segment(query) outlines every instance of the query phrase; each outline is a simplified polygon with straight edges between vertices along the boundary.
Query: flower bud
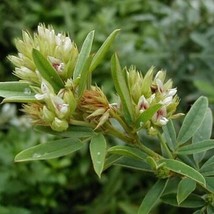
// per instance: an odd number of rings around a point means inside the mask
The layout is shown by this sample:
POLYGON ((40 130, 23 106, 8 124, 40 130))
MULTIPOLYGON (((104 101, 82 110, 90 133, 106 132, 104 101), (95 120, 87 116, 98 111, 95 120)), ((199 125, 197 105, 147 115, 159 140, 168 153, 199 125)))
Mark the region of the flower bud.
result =
POLYGON ((56 117, 55 117, 52 123, 51 124, 51 128, 56 131, 60 132, 65 131, 68 127, 69 126, 67 121, 66 120, 62 120, 56 117))
POLYGON ((100 127, 102 125, 108 120, 110 116, 109 112, 110 106, 106 97, 100 88, 96 87, 91 87, 91 89, 84 92, 79 104, 78 108, 83 114, 83 118, 85 115, 85 118, 87 121, 95 123, 97 125, 96 128, 100 127))
POLYGON ((50 123, 54 120, 55 116, 55 114, 49 110, 48 109, 46 106, 43 106, 42 114, 42 118, 45 122, 50 123))

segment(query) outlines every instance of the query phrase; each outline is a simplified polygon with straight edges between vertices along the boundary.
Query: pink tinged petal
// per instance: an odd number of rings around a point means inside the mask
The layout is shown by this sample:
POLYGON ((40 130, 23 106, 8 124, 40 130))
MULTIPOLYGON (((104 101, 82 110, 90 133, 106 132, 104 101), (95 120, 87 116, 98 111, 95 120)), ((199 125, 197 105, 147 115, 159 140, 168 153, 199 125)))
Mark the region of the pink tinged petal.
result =
POLYGON ((67 104, 59 104, 57 107, 60 112, 60 113, 64 114, 68 112, 69 108, 69 105, 67 104))
POLYGON ((164 106, 163 108, 159 109, 153 117, 154 122, 159 124, 162 125, 167 125, 165 124, 169 121, 168 120, 166 117, 167 114, 166 109, 164 106))
POLYGON ((142 95, 139 100, 138 103, 138 107, 140 111, 141 112, 142 112, 149 108, 149 104, 145 97, 142 95))
POLYGON ((67 113, 69 109, 69 105, 65 103, 64 103, 63 99, 58 96, 51 96, 51 99, 55 107, 59 112, 63 114, 67 113))
POLYGON ((55 69, 56 71, 61 72, 64 70, 64 62, 63 64, 61 60, 54 57, 48 56, 48 58, 52 65, 55 69))

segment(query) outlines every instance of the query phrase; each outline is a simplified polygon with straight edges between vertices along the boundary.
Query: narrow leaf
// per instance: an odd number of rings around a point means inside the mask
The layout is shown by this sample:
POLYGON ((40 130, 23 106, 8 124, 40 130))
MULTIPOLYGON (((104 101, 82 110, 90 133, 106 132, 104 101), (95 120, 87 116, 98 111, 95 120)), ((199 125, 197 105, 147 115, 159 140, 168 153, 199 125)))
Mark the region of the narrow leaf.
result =
POLYGON ((133 121, 134 116, 134 112, 132 104, 132 100, 130 94, 127 84, 126 80, 126 76, 125 70, 122 70, 120 66, 119 60, 116 54, 112 56, 111 65, 112 76, 114 84, 114 85, 118 94, 120 97, 123 107, 126 120, 129 122, 133 121))
POLYGON ((152 172, 151 168, 145 161, 141 160, 137 160, 132 158, 126 157, 122 157, 122 158, 117 160, 114 164, 114 165, 118 165, 124 167, 136 170, 139 170, 145 172, 152 172))
POLYGON ((106 153, 107 148, 106 141, 103 135, 101 134, 97 134, 92 137, 90 145, 90 153, 94 169, 96 173, 100 178, 101 176, 101 174, 104 168, 104 165, 106 153))
POLYGON ((176 153, 179 154, 186 155, 191 154, 195 154, 203 152, 214 148, 214 140, 207 140, 194 144, 192 144, 180 147, 176 153))
POLYGON ((205 176, 214 176, 214 156, 211 156, 202 166, 200 169, 200 173, 201 173, 205 176))
POLYGON ((206 189, 210 191, 210 192, 214 192, 214 176, 212 177, 205 177, 207 185, 206 189))
MULTIPOLYGON (((202 141, 210 139, 212 133, 213 121, 212 112, 210 108, 208 108, 205 116, 203 121, 201 125, 195 134, 193 135, 192 142, 194 144, 198 143, 202 141)), ((197 154, 193 153, 193 157, 196 163, 198 164, 204 157, 206 153, 207 152, 203 152, 199 154, 197 154)))
POLYGON ((201 207, 205 205, 205 201, 200 197, 196 195, 192 194, 184 201, 180 204, 178 205, 176 198, 176 194, 172 193, 168 194, 167 194, 161 197, 162 202, 163 202, 170 205, 175 206, 189 208, 197 208, 201 207))
POLYGON ((114 154, 112 154, 108 156, 105 160, 103 171, 107 169, 111 166, 113 165, 119 160, 123 158, 122 156, 114 154))
POLYGON ((165 180, 161 179, 160 181, 159 179, 149 191, 146 195, 142 202, 138 211, 138 214, 149 214, 153 207, 155 207, 160 198, 166 187, 168 180, 165 180))
POLYGON ((1 82, 0 85, 0 96, 6 98, 2 101, 5 102, 29 102, 34 101, 36 100, 34 96, 35 94, 31 88, 30 87, 28 83, 20 82, 16 81, 10 82, 1 82))
POLYGON ((180 145, 188 141, 196 132, 200 126, 203 120, 207 110, 208 106, 208 102, 207 98, 202 96, 203 97, 198 98, 189 111, 184 119, 183 123, 179 132, 178 135, 177 141, 179 145, 180 145))
POLYGON ((212 205, 208 205, 207 208, 207 214, 213 214, 214 212, 214 207, 212 205))
POLYGON ((38 145, 27 149, 23 151, 16 155, 15 160, 17 162, 27 161, 40 160, 51 159, 56 158, 70 154, 80 149, 81 149, 84 144, 79 140, 74 138, 65 138, 67 139, 58 140, 41 144, 38 145))
POLYGON ((32 54, 34 62, 42 77, 51 84, 55 91, 57 92, 62 88, 64 87, 64 84, 62 80, 56 71, 51 65, 49 62, 38 50, 34 49, 33 48, 32 54))
POLYGON ((166 125, 162 127, 163 129, 164 136, 167 143, 167 144, 172 151, 174 151, 176 146, 176 134, 174 126, 172 120, 169 120, 169 121, 166 125))
POLYGON ((108 149, 108 152, 111 153, 120 155, 129 157, 137 159, 145 160, 147 156, 145 153, 136 148, 134 148, 127 146, 121 146, 117 145, 119 146, 114 146, 108 149))
POLYGON ((84 41, 80 52, 78 56, 76 64, 74 69, 73 78, 74 80, 81 76, 81 74, 84 68, 86 62, 90 54, 91 50, 94 37, 94 31, 90 31, 92 32, 89 32, 84 41))
POLYGON ((204 166, 199 170, 202 175, 203 173, 203 176, 214 176, 214 162, 209 164, 205 166, 204 166))
POLYGON ((79 82, 78 93, 79 97, 81 97, 83 93, 91 79, 89 71, 89 67, 91 62, 91 57, 89 57, 87 58, 82 71, 79 82))
POLYGON ((149 108, 142 113, 141 113, 136 122, 137 128, 139 128, 143 122, 144 123, 145 123, 152 118, 155 113, 160 109, 162 105, 160 104, 155 104, 155 105, 149 108))
POLYGON ((187 178, 183 178, 180 182, 178 186, 177 195, 177 200, 178 204, 180 204, 195 190, 196 186, 196 182, 194 180, 187 178))
POLYGON ((43 126, 37 126, 36 125, 35 130, 38 131, 54 135, 62 137, 70 138, 83 139, 88 138, 95 134, 92 128, 80 126, 76 126, 77 125, 73 126, 69 126, 69 127, 66 131, 60 132, 55 131, 50 128, 51 127, 43 126))
POLYGON ((206 186, 206 182, 205 179, 202 174, 197 171, 193 168, 177 160, 169 159, 163 159, 165 160, 161 160, 160 163, 164 163, 165 164, 164 166, 170 170, 177 173, 185 176, 194 180, 199 183, 205 187, 206 186))
POLYGON ((120 30, 121 29, 117 29, 113 31, 108 37, 97 52, 94 56, 92 62, 91 61, 90 72, 91 72, 97 67, 105 56, 107 52, 111 46, 111 45, 115 39, 115 38, 119 32, 120 30))

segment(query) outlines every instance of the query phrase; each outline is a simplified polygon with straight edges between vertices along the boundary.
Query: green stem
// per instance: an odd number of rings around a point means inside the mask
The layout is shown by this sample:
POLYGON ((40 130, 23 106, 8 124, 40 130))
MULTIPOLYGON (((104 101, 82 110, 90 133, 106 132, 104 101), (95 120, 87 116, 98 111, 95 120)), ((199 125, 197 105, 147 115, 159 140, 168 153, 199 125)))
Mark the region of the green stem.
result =
POLYGON ((120 139, 127 143, 127 144, 132 145, 138 148, 147 154, 147 155, 152 157, 156 159, 161 159, 162 157, 162 156, 152 150, 144 145, 140 142, 138 136, 136 135, 132 137, 130 137, 119 131, 115 128, 109 124, 104 125, 106 126, 107 133, 120 139))
POLYGON ((158 137, 162 146, 166 152, 167 154, 170 159, 173 159, 173 156, 167 145, 162 136, 159 131, 158 133, 158 137))
POLYGON ((147 154, 147 155, 152 157, 157 160, 162 159, 160 158, 164 158, 163 157, 149 148, 144 145, 138 140, 137 140, 135 145, 141 150, 147 154))
POLYGON ((115 128, 111 125, 107 123, 105 125, 106 129, 105 129, 107 134, 114 136, 129 144, 132 144, 133 141, 132 138, 129 137, 122 132, 121 132, 115 128))
POLYGON ((112 116, 112 117, 116 119, 127 133, 130 133, 131 131, 131 130, 120 116, 112 109, 110 112, 110 113, 112 116))

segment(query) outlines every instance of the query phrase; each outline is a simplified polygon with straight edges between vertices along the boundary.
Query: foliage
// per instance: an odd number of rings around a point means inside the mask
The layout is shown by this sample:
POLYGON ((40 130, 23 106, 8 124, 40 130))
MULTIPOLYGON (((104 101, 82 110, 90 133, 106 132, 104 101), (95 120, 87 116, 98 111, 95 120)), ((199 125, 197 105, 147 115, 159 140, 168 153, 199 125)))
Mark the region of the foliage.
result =
MULTIPOLYGON (((89 31, 96 29, 92 50, 93 54, 97 50, 110 32, 117 28, 122 28, 122 32, 114 45, 118 51, 121 65, 129 65, 134 64, 144 72, 152 65, 166 69, 178 87, 178 92, 181 98, 181 108, 189 106, 187 101, 192 103, 201 92, 207 96, 213 103, 213 95, 212 84, 213 52, 212 48, 213 41, 212 16, 213 10, 212 1, 143 1, 139 0, 131 1, 100 1, 95 0, 90 4, 86 1, 62 1, 55 3, 48 1, 32 1, 22 2, 17 0, 12 2, 2 1, 0 7, 2 18, 1 26, 0 41, 4 50, 1 54, 2 59, 0 74, 1 80, 15 78, 8 75, 8 70, 12 69, 5 61, 5 56, 14 51, 11 40, 20 34, 20 29, 34 29, 39 22, 49 23, 54 25, 56 29, 69 32, 79 46, 89 31)), ((137 208, 140 204, 140 193, 131 196, 130 192, 138 185, 140 180, 146 180, 141 177, 141 171, 149 172, 162 171, 162 162, 158 163, 152 159, 148 159, 145 163, 145 154, 136 149, 119 145, 108 149, 109 158, 103 167, 107 168, 113 163, 117 165, 140 170, 131 181, 127 183, 126 177, 135 172, 113 168, 103 174, 99 183, 92 179, 85 178, 90 169, 89 162, 84 173, 67 170, 75 159, 77 165, 71 169, 84 168, 89 158, 87 149, 83 150, 62 159, 68 161, 62 169, 63 173, 58 173, 56 168, 48 163, 60 164, 61 159, 31 163, 27 164, 25 177, 29 177, 28 164, 34 169, 33 165, 41 165, 41 171, 48 171, 56 178, 54 182, 47 180, 48 174, 44 176, 43 180, 38 182, 43 190, 38 192, 37 197, 44 201, 51 197, 53 202, 41 202, 37 199, 33 202, 28 202, 32 212, 36 206, 44 212, 63 210, 58 199, 63 197, 63 193, 59 196, 50 197, 56 186, 62 189, 69 188, 70 184, 67 180, 62 186, 57 175, 78 181, 79 185, 76 189, 75 195, 82 190, 79 178, 85 179, 85 195, 92 191, 88 188, 93 184, 103 188, 96 196, 87 197, 86 201, 90 203, 90 207, 86 205, 76 208, 76 212, 92 212, 96 208, 99 213, 103 212, 112 213, 122 211, 126 213, 136 213, 137 208), (121 178, 118 185, 114 184, 113 176, 121 178), (106 195, 102 191, 110 193, 112 199, 106 199, 106 195), (47 197, 48 188, 53 190, 47 197), (100 197, 92 202, 90 198, 96 197, 100 197), (47 189, 43 182, 50 184, 47 189), (124 189, 122 194, 120 189, 124 189), (121 203, 117 204, 118 199, 121 203), (106 205, 111 204, 110 208, 106 205)), ((170 152, 186 165, 181 166, 176 162, 164 162, 166 169, 185 177, 179 180, 179 176, 168 181, 165 190, 160 197, 160 201, 176 206, 196 208, 198 206, 205 206, 202 210, 206 208, 208 213, 212 213, 212 206, 206 204, 212 202, 212 196, 204 192, 204 181, 200 174, 205 177, 208 188, 207 192, 213 192, 212 175, 213 177, 212 162, 213 140, 209 140, 212 132, 212 112, 207 107, 206 98, 202 97, 195 104, 196 111, 191 109, 192 115, 186 116, 181 128, 170 120, 163 128, 163 135, 158 137, 168 145, 169 152, 161 142, 161 148, 156 144, 157 140, 140 133, 143 142, 155 151, 162 150, 164 157, 168 159, 170 152), (180 168, 187 165, 192 167, 180 172, 180 168), (187 181, 189 189, 183 189, 187 181), (195 181, 199 182, 196 189, 195 181), (174 188, 178 186, 178 192, 174 188), (204 193, 205 197, 199 197, 204 193), (200 183, 203 187, 198 188, 200 183), (195 119, 194 115, 199 115, 195 119), (151 145, 151 141, 156 142, 151 145)), ((110 78, 110 63, 105 59, 93 75, 95 83, 102 86, 108 97, 112 97, 113 83, 110 78)), ((34 146, 41 141, 40 137, 30 131, 32 137, 22 131, 24 139, 20 139, 19 146, 23 144, 23 148, 19 148, 11 154, 11 152, 5 153, 12 159, 17 152, 30 146, 34 146)), ((18 193, 8 191, 6 185, 11 177, 8 176, 4 183, 3 203, 6 207, 4 212, 11 212, 7 201, 11 201, 11 206, 18 206, 24 204, 24 200, 14 203, 12 197, 18 193)), ((20 129, 14 127, 6 133, 2 133, 4 141, 12 141, 20 129)), ((159 106, 155 106, 151 111, 141 115, 138 125, 152 116, 154 112, 158 110, 159 106)), ((73 134, 68 132, 63 136, 58 133, 57 139, 64 137, 69 138, 73 134)), ((34 186, 30 183, 26 192, 30 193, 34 186)), ((95 166, 95 170, 99 175, 103 169, 95 166)), ((125 99, 123 95, 116 88, 121 100, 125 99)), ((19 164, 9 172, 12 174, 16 171, 19 164)), ((56 137, 44 138, 52 142, 56 137)), ((20 92, 24 91, 20 83, 19 84, 20 92)), ((10 102, 11 97, 4 94, 10 102)), ((112 137, 110 145, 114 145, 112 137)), ((148 176, 146 183, 152 178, 148 176)), ((84 90, 84 84, 82 84, 82 93, 84 90)), ((111 57, 108 52, 106 58, 111 57)), ((93 157, 97 153, 92 151, 93 157)), ((10 151, 14 148, 12 143, 10 151)), ((44 130, 53 134, 50 130, 44 130)), ((18 212, 24 213, 24 209, 18 212)))

